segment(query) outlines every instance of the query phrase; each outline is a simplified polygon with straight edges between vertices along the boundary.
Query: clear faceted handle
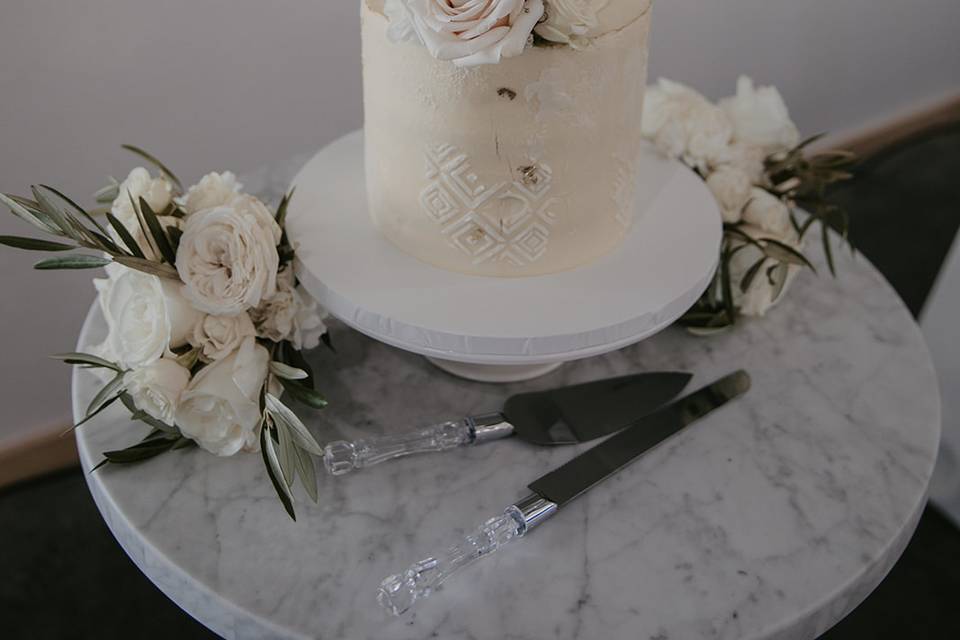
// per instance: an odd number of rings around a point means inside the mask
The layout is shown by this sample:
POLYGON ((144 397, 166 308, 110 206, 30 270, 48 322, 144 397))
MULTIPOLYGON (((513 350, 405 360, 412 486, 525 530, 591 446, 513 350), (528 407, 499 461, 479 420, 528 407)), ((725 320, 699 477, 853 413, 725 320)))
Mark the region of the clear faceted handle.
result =
POLYGON ((418 453, 443 451, 470 444, 472 440, 472 427, 468 420, 444 422, 413 432, 352 441, 339 441, 328 444, 324 450, 324 464, 329 473, 336 476, 346 474, 354 470, 372 466, 388 460, 418 453))
POLYGON ((392 459, 420 453, 444 451, 471 444, 490 441, 510 436, 515 432, 513 428, 499 413, 466 418, 458 421, 450 421, 411 432, 353 441, 338 441, 328 444, 324 450, 324 464, 330 474, 336 476, 342 475, 392 459))
POLYGON ((503 515, 489 520, 459 543, 437 557, 431 557, 416 563, 403 573, 388 577, 382 582, 377 595, 377 602, 393 615, 401 615, 412 607, 414 603, 427 597, 444 581, 459 570, 477 560, 498 550, 511 541, 524 535, 528 529, 522 514, 514 507, 509 508, 503 515))

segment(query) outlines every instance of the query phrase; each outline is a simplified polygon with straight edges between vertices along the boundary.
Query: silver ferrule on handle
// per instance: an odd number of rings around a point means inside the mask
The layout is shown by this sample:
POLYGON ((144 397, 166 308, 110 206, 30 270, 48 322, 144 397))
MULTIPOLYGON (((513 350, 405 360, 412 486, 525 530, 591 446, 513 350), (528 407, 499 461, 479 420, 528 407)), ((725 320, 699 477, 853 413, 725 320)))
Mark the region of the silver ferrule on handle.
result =
POLYGON ((414 564, 405 572, 388 577, 381 583, 377 596, 378 603, 393 615, 400 615, 406 612, 417 602, 428 597, 450 576, 481 558, 496 552, 512 541, 521 537, 556 513, 558 509, 557 505, 537 495, 531 495, 507 508, 501 516, 488 520, 474 532, 466 536, 460 543, 449 548, 440 555, 427 558, 414 564))
POLYGON ((467 420, 472 428, 473 434, 471 444, 481 444, 501 439, 512 436, 515 431, 513 425, 509 423, 501 413, 495 413, 469 417, 467 420))
POLYGON ((421 453, 443 451, 473 444, 492 441, 513 435, 514 429, 500 413, 470 417, 457 421, 449 421, 411 432, 357 440, 333 442, 324 447, 324 466, 331 475, 339 476, 393 459, 421 453))
POLYGON ((532 494, 508 508, 507 512, 513 513, 523 523, 524 535, 554 515, 558 510, 558 505, 536 494, 532 494))

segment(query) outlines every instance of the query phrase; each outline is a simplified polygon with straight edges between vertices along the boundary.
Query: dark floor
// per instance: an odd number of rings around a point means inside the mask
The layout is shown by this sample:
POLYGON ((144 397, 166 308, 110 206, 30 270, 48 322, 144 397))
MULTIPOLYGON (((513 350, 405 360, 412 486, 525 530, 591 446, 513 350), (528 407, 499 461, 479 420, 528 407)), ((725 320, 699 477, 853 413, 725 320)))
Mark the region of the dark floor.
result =
MULTIPOLYGON (((142 576, 115 542, 96 511, 80 472, 69 472, 10 489, 0 494, 0 638, 41 640, 46 638, 151 639, 215 637, 177 608, 142 576)), ((916 315, 921 309, 960 224, 960 190, 955 189, 960 175, 960 126, 942 129, 886 151, 861 166, 857 182, 837 190, 837 196, 853 214, 852 240, 888 277, 916 315)), ((827 640, 953 640, 960 637, 960 531, 934 509, 928 509, 910 546, 886 580, 862 606, 823 637, 827 640)))
POLYGON ((899 293, 915 316, 919 315, 960 227, 960 124, 937 128, 872 157, 857 169, 857 179, 834 190, 833 198, 851 213, 850 237, 853 244, 879 268, 899 293))

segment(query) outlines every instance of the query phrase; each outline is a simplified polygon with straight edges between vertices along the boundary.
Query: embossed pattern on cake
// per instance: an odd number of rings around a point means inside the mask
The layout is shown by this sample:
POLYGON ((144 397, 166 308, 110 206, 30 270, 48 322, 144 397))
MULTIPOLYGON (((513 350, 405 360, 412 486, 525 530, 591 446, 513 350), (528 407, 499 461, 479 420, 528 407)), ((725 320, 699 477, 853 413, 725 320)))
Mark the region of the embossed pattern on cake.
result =
MULTIPOLYGON (((363 44, 367 186, 371 216, 380 231, 400 249, 438 267, 474 275, 519 277, 552 273, 582 266, 616 249, 632 223, 637 161, 641 142, 641 120, 646 77, 650 8, 649 0, 554 0, 583 8, 589 18, 567 45, 538 39, 509 56, 510 48, 494 63, 469 66, 434 57, 421 40, 396 41, 397 18, 385 14, 383 0, 363 0, 363 44)), ((549 0, 537 24, 552 29, 549 0)), ((488 0, 488 4, 537 2, 541 0, 488 0)), ((411 0, 389 0, 402 7, 411 0)), ((431 3, 457 2, 453 0, 422 0, 431 3)))

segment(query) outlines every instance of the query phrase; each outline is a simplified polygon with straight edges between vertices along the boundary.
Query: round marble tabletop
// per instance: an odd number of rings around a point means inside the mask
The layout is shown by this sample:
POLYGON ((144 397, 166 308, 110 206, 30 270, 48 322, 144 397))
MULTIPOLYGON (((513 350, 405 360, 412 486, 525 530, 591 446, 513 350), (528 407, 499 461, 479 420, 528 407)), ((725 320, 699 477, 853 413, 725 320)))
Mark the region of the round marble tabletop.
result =
MULTIPOLYGON (((338 479, 323 479, 316 507, 301 495, 298 523, 286 518, 256 454, 222 460, 195 450, 167 455, 133 468, 106 468, 88 476, 89 487, 107 523, 135 564, 175 602, 215 632, 227 638, 464 639, 602 638, 606 640, 811 639, 828 629, 863 600, 893 566, 910 538, 924 507, 940 435, 940 405, 933 367, 918 328, 892 289, 865 260, 843 253, 840 279, 803 274, 783 303, 762 321, 746 322, 728 334, 701 340, 674 329, 619 352, 567 365, 545 378, 508 387, 467 382, 442 373, 419 356, 385 346, 337 324, 331 328, 337 353, 318 350, 311 359, 331 406, 308 421, 320 442, 417 426, 442 419, 497 409, 513 392, 551 387, 631 372, 669 368, 695 371, 698 386, 739 367, 753 374, 753 391, 587 494, 517 545, 467 570, 408 616, 390 619, 373 602, 380 579, 437 550, 522 496, 527 483, 576 454, 577 448, 538 449, 511 440, 445 454, 401 460, 338 479)), ((113 408, 77 432, 83 466, 89 470, 103 450, 133 444, 144 432, 113 408)), ((292 175, 297 163, 247 182, 248 188, 275 193, 292 175)), ((86 406, 98 383, 79 369, 74 376, 74 411, 86 406)), ((81 344, 100 341, 105 328, 95 311, 84 328, 81 344)))

